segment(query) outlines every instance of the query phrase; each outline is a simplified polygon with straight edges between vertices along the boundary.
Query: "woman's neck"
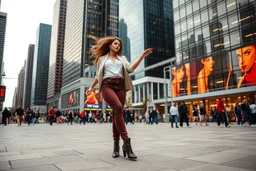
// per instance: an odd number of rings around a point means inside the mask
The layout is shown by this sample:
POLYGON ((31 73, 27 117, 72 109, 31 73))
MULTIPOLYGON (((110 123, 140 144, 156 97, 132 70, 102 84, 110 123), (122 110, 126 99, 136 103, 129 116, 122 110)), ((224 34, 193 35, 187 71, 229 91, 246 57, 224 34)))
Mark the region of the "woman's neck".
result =
POLYGON ((110 57, 116 57, 116 53, 112 51, 110 51, 109 54, 110 57))

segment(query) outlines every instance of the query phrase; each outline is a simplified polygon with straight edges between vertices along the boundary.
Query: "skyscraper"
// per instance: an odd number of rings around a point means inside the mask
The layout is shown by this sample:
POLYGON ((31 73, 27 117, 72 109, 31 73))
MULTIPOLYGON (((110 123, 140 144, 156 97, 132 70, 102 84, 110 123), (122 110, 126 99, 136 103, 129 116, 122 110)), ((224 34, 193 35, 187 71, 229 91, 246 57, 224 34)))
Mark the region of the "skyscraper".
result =
MULTIPOLYGON (((67 110, 71 109, 75 111, 80 111, 85 110, 84 101, 86 88, 88 88, 92 81, 95 75, 96 71, 93 65, 93 60, 89 58, 91 54, 90 51, 91 46, 95 44, 95 38, 98 38, 106 36, 118 36, 118 10, 119 0, 69 0, 67 4, 66 24, 65 37, 65 45, 63 61, 63 73, 62 77, 61 100, 61 110, 67 110)), ((101 110, 98 106, 96 110, 101 110)))
POLYGON ((20 106, 23 107, 23 101, 24 95, 23 97, 24 91, 24 83, 26 63, 26 60, 24 63, 24 66, 22 67, 20 72, 18 76, 17 91, 17 104, 16 108, 20 106))
POLYGON ((92 64, 92 60, 90 58, 90 48, 95 42, 95 38, 103 37, 109 35, 114 36, 118 36, 118 0, 103 0, 70 0, 67 5, 66 28, 65 46, 64 53, 63 74, 62 83, 62 87, 84 76, 84 69, 92 64))
POLYGON ((3 72, 2 70, 4 50, 5 37, 6 29, 7 14, 3 12, 0 12, 0 84, 2 84, 2 72, 3 72))
POLYGON ((47 100, 47 106, 53 106, 58 107, 58 103, 62 82, 63 57, 65 36, 66 12, 67 0, 56 0, 54 7, 53 18, 52 30, 51 43, 50 53, 49 74, 48 79, 47 100))
POLYGON ((30 107, 31 101, 31 95, 32 79, 33 66, 34 52, 34 44, 30 44, 28 48, 28 52, 27 56, 25 72, 24 88, 23 101, 23 109, 28 109, 26 108, 30 107))
POLYGON ((33 107, 33 109, 39 110, 45 113, 45 109, 47 97, 47 89, 48 77, 50 49, 51 31, 51 25, 45 24, 40 23, 39 27, 37 31, 36 38, 34 53, 33 68, 32 84, 31 101, 31 107, 33 107))
MULTIPOLYGON (((119 31, 119 36, 122 40, 124 45, 124 51, 123 55, 130 57, 131 55, 131 63, 135 62, 145 49, 150 47, 153 48, 153 53, 150 58, 145 58, 139 66, 138 69, 141 69, 146 67, 171 58, 175 56, 174 45, 173 16, 172 13, 172 0, 149 0, 133 1, 132 3, 128 0, 120 0, 119 5, 119 16, 120 20, 119 31)), ((163 78, 162 68, 156 68, 151 70, 140 73, 135 75, 135 79, 141 78, 146 76, 150 76, 163 78)))

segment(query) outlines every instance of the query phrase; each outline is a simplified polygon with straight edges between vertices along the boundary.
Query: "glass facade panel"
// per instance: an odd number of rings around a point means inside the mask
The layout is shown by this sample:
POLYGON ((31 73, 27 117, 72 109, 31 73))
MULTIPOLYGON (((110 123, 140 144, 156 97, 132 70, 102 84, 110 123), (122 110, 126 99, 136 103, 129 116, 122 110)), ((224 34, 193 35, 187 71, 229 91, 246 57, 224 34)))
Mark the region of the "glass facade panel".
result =
POLYGON ((200 0, 200 8, 205 8, 203 7, 207 6, 207 1, 205 0, 200 0))
POLYGON ((174 12, 174 22, 178 21, 180 18, 179 11, 178 10, 174 12))
POLYGON ((196 14, 195 16, 194 14, 194 25, 195 27, 201 24, 200 14, 196 14))
POLYGON ((240 33, 237 31, 230 33, 230 38, 231 46, 234 46, 240 44, 240 33))
POLYGON ((180 26, 181 25, 177 24, 175 26, 175 34, 177 34, 175 35, 180 34, 180 26))
POLYGON ((186 20, 185 20, 181 22, 181 32, 183 32, 187 30, 186 20))
POLYGON ((218 12, 218 16, 220 16, 226 13, 226 8, 225 1, 222 2, 217 5, 218 12))
POLYGON ((186 8, 187 16, 191 14, 192 12, 192 7, 191 3, 187 3, 189 4, 186 4, 186 8))
POLYGON ((175 0, 173 2, 173 9, 177 8, 179 5, 179 1, 175 1, 175 0))
POLYGON ((227 4, 226 2, 227 8, 228 13, 229 12, 235 9, 236 9, 236 0, 227 0, 227 4))
POLYGON ((199 4, 198 0, 194 0, 193 3, 193 12, 197 12, 195 11, 199 10, 199 4))
POLYGON ((191 17, 190 16, 187 20, 187 24, 188 30, 193 28, 194 26, 193 25, 194 21, 193 23, 193 18, 191 17))
POLYGON ((203 27, 202 30, 203 38, 208 38, 210 35, 210 30, 208 25, 207 25, 203 27))
POLYGON ((201 12, 201 17, 202 23, 208 22, 209 21, 208 16, 208 11, 206 10, 202 11, 201 12))
POLYGON ((181 19, 185 17, 186 15, 185 7, 182 7, 180 10, 180 17, 181 19))

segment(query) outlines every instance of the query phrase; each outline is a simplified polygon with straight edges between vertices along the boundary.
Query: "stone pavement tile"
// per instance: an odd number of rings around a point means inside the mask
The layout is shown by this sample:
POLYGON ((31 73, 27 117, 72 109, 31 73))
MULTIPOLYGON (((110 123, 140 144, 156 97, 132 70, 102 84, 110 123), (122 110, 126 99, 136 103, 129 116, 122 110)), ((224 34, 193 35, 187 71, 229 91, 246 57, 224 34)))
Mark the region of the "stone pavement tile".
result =
POLYGON ((47 165, 45 166, 41 166, 35 167, 25 168, 15 169, 15 171, 60 171, 56 166, 52 165, 47 165))
POLYGON ((0 153, 5 152, 6 152, 6 149, 4 145, 0 145, 0 153))
MULTIPOLYGON (((233 161, 232 161, 228 163, 222 164, 226 166, 241 168, 244 169, 256 170, 256 156, 248 156, 250 157, 243 158, 233 161)), ((255 152, 254 154, 256 154, 255 152)))
POLYGON ((10 166, 8 162, 9 161, 4 161, 6 162, 0 162, 0 171, 7 170, 11 167, 10 166))
POLYGON ((233 152, 229 152, 223 151, 224 152, 220 152, 204 155, 192 157, 186 158, 188 159, 196 161, 211 163, 218 164, 226 163, 231 161, 246 157, 250 156, 250 154, 245 154, 233 152))
POLYGON ((82 158, 77 156, 71 155, 68 156, 59 156, 47 158, 33 159, 29 159, 19 160, 11 161, 12 167, 15 168, 23 168, 27 167, 42 166, 52 164, 67 163, 77 161, 81 161, 86 160, 82 158))
POLYGON ((97 160, 91 160, 87 161, 71 162, 56 164, 55 165, 62 171, 77 171, 86 170, 94 168, 98 168, 113 167, 114 165, 108 163, 103 161, 97 160))
POLYGON ((206 165, 197 166, 199 167, 190 168, 182 170, 180 171, 250 171, 250 170, 238 168, 226 166, 219 165, 209 164, 204 164, 206 165))
POLYGON ((252 150, 254 149, 242 148, 236 148, 234 149, 225 151, 228 152, 232 152, 245 154, 254 155, 256 154, 256 149, 252 150))
POLYGON ((159 165, 164 166, 170 169, 182 170, 183 169, 192 168, 200 165, 204 165, 204 163, 199 162, 185 159, 181 159, 167 156, 159 155, 153 155, 151 156, 145 156, 140 158, 140 160, 151 164, 154 165, 155 163, 159 165))
POLYGON ((15 160, 28 159, 43 158, 43 156, 38 154, 23 154, 25 155, 21 154, 16 154, 18 155, 12 155, 2 156, 0 157, 0 161, 6 161, 15 160))
POLYGON ((223 151, 228 150, 234 149, 234 147, 226 145, 219 145, 215 144, 217 145, 209 146, 207 148, 218 151, 219 152, 223 151))
POLYGON ((21 155, 21 152, 17 151, 15 152, 2 152, 0 153, 0 157, 5 156, 17 155, 21 155))
POLYGON ((74 150, 53 150, 52 152, 59 156, 68 155, 78 155, 83 154, 79 152, 74 150))

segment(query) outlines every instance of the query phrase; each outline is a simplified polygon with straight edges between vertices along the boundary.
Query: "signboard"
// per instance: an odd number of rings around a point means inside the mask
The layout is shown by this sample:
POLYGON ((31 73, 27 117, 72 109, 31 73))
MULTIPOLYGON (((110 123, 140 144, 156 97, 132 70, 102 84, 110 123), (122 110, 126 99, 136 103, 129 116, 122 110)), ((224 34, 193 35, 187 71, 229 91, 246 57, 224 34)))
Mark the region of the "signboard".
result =
POLYGON ((85 96, 84 103, 84 108, 87 109, 101 109, 102 107, 102 96, 100 92, 98 91, 100 90, 92 90, 88 96, 87 97, 86 92, 88 88, 85 88, 85 92, 84 90, 85 93, 84 98, 85 96))
POLYGON ((5 101, 6 89, 6 87, 4 86, 0 86, 0 101, 5 101))
POLYGON ((256 85, 256 45, 255 44, 240 48, 239 48, 229 52, 225 52, 217 55, 205 57, 205 58, 192 62, 172 67, 170 72, 171 76, 170 84, 168 88, 172 92, 167 94, 171 94, 172 97, 176 97, 186 95, 207 93, 208 92, 220 90, 225 90, 244 87, 256 85))

